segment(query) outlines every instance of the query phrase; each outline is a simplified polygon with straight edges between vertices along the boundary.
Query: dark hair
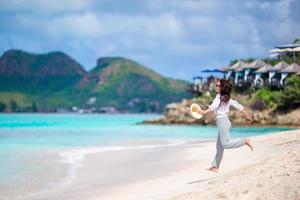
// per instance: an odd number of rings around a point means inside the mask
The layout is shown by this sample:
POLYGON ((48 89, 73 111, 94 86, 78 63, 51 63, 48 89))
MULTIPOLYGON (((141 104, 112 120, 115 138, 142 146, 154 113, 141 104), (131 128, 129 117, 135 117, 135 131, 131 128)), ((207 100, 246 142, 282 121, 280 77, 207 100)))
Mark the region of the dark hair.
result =
POLYGON ((220 102, 219 106, 220 108, 221 104, 226 104, 228 103, 230 99, 230 95, 232 91, 233 87, 232 83, 228 80, 224 79, 219 80, 220 82, 220 102))

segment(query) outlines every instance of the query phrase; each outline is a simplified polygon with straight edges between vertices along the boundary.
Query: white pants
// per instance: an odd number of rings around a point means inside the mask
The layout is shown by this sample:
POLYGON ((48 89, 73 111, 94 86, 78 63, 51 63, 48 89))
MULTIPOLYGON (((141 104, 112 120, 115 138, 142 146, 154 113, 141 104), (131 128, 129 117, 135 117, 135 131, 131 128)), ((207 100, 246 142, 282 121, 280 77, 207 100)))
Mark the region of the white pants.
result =
POLYGON ((217 151, 214 159, 211 164, 213 166, 219 168, 223 155, 224 149, 227 149, 238 148, 244 145, 245 145, 245 139, 238 139, 234 140, 230 139, 230 132, 229 132, 231 125, 231 123, 228 117, 220 117, 215 119, 218 127, 218 136, 216 145, 216 149, 217 151))

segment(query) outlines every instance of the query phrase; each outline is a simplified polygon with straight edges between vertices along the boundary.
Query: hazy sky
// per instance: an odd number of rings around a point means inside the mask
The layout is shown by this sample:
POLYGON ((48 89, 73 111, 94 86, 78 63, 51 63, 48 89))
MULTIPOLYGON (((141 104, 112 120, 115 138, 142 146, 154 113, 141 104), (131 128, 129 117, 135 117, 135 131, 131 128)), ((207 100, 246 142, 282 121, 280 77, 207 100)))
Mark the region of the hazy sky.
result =
POLYGON ((213 0, 208 1, 194 0, 59 0, 0 0, 0 54, 11 48, 20 49, 34 53, 44 53, 56 50, 62 51, 72 56, 88 70, 95 66, 97 58, 105 56, 123 56, 134 60, 166 76, 189 80, 194 76, 199 74, 202 69, 211 68, 219 68, 229 64, 230 60, 249 57, 262 58, 270 56, 268 51, 276 45, 291 43, 295 37, 300 37, 300 0, 253 0, 249 1, 241 0, 232 1, 228 0, 221 1, 213 0))

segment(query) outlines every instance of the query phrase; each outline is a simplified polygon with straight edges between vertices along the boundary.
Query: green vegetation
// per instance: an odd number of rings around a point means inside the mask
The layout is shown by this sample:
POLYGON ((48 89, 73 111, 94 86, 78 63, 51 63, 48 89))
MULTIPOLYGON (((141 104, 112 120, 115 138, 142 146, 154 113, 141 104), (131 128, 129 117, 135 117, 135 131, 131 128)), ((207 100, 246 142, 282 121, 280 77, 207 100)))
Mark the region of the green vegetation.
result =
POLYGON ((16 112, 18 108, 18 105, 16 101, 12 100, 11 100, 9 104, 10 109, 12 112, 16 112))
POLYGON ((285 89, 275 91, 270 89, 271 88, 266 87, 259 89, 256 93, 257 97, 264 102, 267 106, 267 107, 275 110, 276 109, 280 111, 288 109, 295 108, 300 106, 300 76, 296 75, 287 78, 286 84, 284 88, 285 89))
POLYGON ((287 79, 287 81, 281 97, 281 104, 280 106, 284 108, 285 107, 289 108, 298 107, 300 106, 300 76, 298 75, 293 75, 287 79))
POLYGON ((276 109, 277 107, 280 103, 281 96, 281 92, 279 91, 275 91, 268 89, 270 88, 265 87, 260 89, 257 92, 257 97, 263 101, 267 107, 272 109, 276 109))
MULTIPOLYGON (((287 78, 286 83, 283 89, 279 89, 275 90, 271 88, 267 87, 262 87, 264 88, 257 89, 253 87, 242 88, 237 92, 244 94, 248 94, 250 99, 252 99, 251 107, 260 110, 265 107, 270 109, 282 111, 288 109, 298 107, 300 106, 300 75, 294 75, 287 78)), ((281 60, 268 58, 262 59, 263 61, 272 65, 273 66, 282 61, 284 61, 289 64, 295 63, 300 64, 300 52, 295 53, 295 57, 291 54, 283 56, 281 60)), ((246 59, 241 59, 241 60, 249 63, 255 60, 254 58, 250 58, 246 59)), ((297 44, 300 43, 300 39, 296 37, 293 41, 293 44, 297 44)), ((231 61, 231 65, 239 61, 236 59, 231 61)))
POLYGON ((7 106, 11 100, 15 100, 19 105, 26 106, 30 105, 30 101, 29 97, 24 94, 20 92, 5 92, 1 91, 0 94, 0 96, 1 102, 5 103, 7 106))
POLYGON ((35 102, 33 102, 32 105, 31 109, 33 113, 34 112, 38 112, 37 106, 35 102))
POLYGON ((32 54, 18 50, 11 50, 4 53, 0 60, 0 96, 1 102, 6 106, 1 110, 6 110, 14 112, 26 112, 51 111, 62 108, 65 109, 70 109, 74 106, 81 108, 97 108, 111 106, 123 111, 136 112, 162 112, 166 104, 175 101, 181 101, 182 98, 191 97, 187 91, 188 82, 166 78, 151 70, 131 60, 119 57, 111 57, 101 58, 97 60, 97 66, 89 72, 85 72, 82 66, 66 54, 59 52, 54 52, 46 54, 32 54), (87 102, 92 98, 96 98, 95 102, 91 104, 87 102))
POLYGON ((295 60, 294 60, 292 56, 285 56, 280 60, 276 60, 268 58, 264 59, 262 59, 263 61, 272 65, 273 66, 282 61, 284 61, 289 64, 295 63, 300 64, 300 54, 298 53, 296 53, 295 60))
MULTIPOLYGON (((286 79, 284 89, 275 89, 267 86, 258 89, 251 86, 251 83, 242 85, 244 87, 236 87, 232 95, 232 99, 238 99, 242 104, 252 108, 252 109, 257 110, 272 109, 272 110, 281 112, 287 111, 290 109, 300 107, 300 75, 292 75, 286 79)), ((273 66, 282 61, 284 61, 289 64, 296 63, 300 65, 300 52, 295 53, 295 57, 291 54, 283 56, 281 60, 275 59, 266 58, 261 60, 273 66)), ((213 98, 215 95, 214 91, 207 94, 205 93, 198 97, 197 100, 200 104, 209 105, 213 100, 213 98)), ((231 66, 239 61, 243 61, 249 63, 253 62, 256 58, 249 58, 245 59, 235 59, 230 62, 231 66)), ((300 44, 300 38, 295 38, 293 42, 295 44, 300 44)))
POLYGON ((188 96, 187 90, 188 84, 187 82, 164 78, 160 75, 133 61, 122 58, 111 59, 113 58, 103 58, 99 61, 98 59, 98 65, 91 72, 91 77, 97 77, 84 86, 87 88, 93 88, 93 96, 99 99, 96 103, 97 106, 113 106, 121 110, 127 109, 133 112, 159 112, 163 111, 166 104, 175 101, 179 101, 183 98, 188 96))
POLYGON ((0 101, 0 112, 1 112, 5 111, 6 107, 6 104, 0 101))

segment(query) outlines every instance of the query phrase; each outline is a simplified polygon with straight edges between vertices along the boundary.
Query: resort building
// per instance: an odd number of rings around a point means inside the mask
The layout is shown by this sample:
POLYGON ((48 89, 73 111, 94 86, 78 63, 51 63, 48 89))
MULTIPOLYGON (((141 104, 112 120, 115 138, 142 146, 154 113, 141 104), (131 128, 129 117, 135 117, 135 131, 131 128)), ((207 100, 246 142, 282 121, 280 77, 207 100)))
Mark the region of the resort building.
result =
POLYGON ((289 75, 294 74, 300 74, 300 66, 294 62, 290 65, 283 61, 280 62, 273 66, 260 60, 256 60, 250 63, 240 62, 240 61, 233 65, 228 67, 227 69, 223 69, 226 74, 226 79, 233 79, 236 86, 239 87, 245 87, 246 85, 251 86, 260 87, 258 86, 268 85, 272 87, 279 88, 283 87, 284 81, 289 75))
POLYGON ((269 51, 272 54, 269 56, 273 57, 277 57, 278 60, 280 60, 285 56, 292 56, 293 58, 294 63, 296 58, 296 53, 299 52, 300 52, 300 45, 299 43, 297 44, 292 44, 277 46, 269 51))
POLYGON ((265 85, 269 84, 268 83, 269 71, 269 69, 273 67, 269 64, 266 64, 262 66, 261 67, 254 71, 255 77, 254 82, 253 80, 253 84, 255 87, 259 87, 265 85))
POLYGON ((252 87, 259 87, 267 85, 273 88, 281 88, 284 86, 286 78, 291 75, 294 74, 300 75, 300 68, 299 64, 295 63, 296 58, 298 52, 298 58, 300 51, 300 44, 290 44, 286 45, 277 46, 273 49, 269 51, 271 53, 271 57, 275 57, 281 60, 285 56, 292 57, 294 62, 291 64, 289 64, 284 61, 279 62, 274 66, 259 59, 252 62, 239 61, 229 66, 223 67, 219 69, 212 70, 206 69, 201 72, 210 73, 210 76, 205 77, 201 76, 194 77, 194 82, 192 86, 192 92, 195 93, 200 94, 204 91, 211 90, 211 84, 216 77, 221 78, 215 75, 215 73, 221 73, 224 78, 234 81, 235 86, 239 88, 246 89, 252 87))

